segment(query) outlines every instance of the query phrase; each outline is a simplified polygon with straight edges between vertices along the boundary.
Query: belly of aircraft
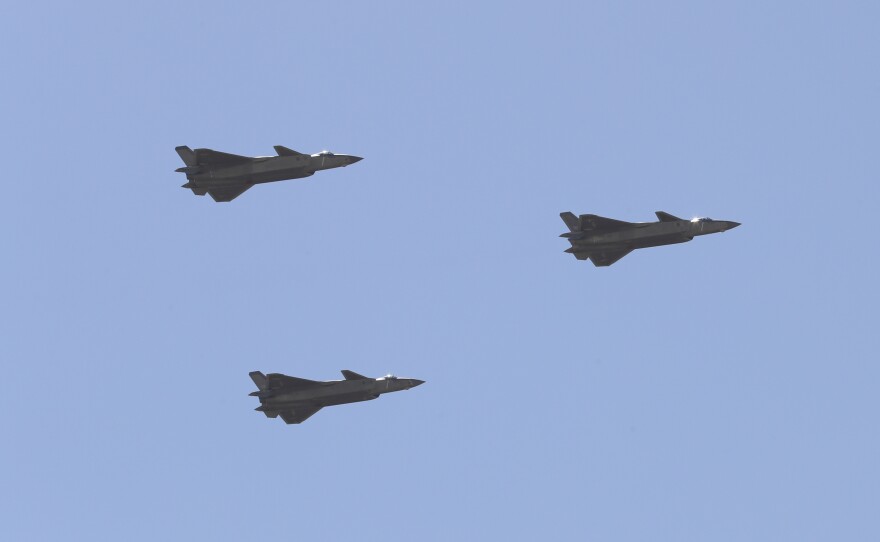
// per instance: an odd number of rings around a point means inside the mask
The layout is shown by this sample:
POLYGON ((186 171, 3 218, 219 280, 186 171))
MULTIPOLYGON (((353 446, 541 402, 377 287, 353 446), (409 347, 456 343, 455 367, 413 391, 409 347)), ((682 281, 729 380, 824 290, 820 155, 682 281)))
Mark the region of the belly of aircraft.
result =
POLYGON ((688 242, 692 239, 681 234, 670 234, 668 235, 645 237, 636 237, 618 241, 610 242, 606 240, 597 241, 589 240, 580 240, 575 242, 574 246, 579 249, 598 251, 603 250, 619 250, 643 248, 688 242))
POLYGON ((327 396, 299 397, 293 394, 277 398, 273 398, 263 403, 266 406, 275 409, 280 409, 307 406, 331 406, 365 401, 374 399, 378 396, 371 394, 357 393, 355 394, 348 394, 327 396))
POLYGON ((239 168, 227 168, 229 169, 214 170, 192 176, 190 180, 195 182, 199 187, 220 187, 239 186, 243 184, 256 184, 303 178, 311 176, 315 173, 302 168, 290 169, 271 169, 253 168, 244 172, 239 168))
POLYGON ((273 182, 303 178, 308 177, 314 174, 313 172, 298 170, 293 171, 287 170, 288 171, 272 172, 256 173, 251 176, 250 181, 255 184, 273 182))

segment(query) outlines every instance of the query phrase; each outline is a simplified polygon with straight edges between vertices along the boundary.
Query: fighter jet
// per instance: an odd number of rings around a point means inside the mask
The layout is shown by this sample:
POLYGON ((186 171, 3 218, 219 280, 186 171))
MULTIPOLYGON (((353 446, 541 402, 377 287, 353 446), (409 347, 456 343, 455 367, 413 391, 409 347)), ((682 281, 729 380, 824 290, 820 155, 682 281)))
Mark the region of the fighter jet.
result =
POLYGON ((263 412, 267 417, 274 418, 280 416, 288 424, 300 424, 324 407, 342 404, 372 400, 378 398, 381 394, 410 389, 424 383, 422 380, 403 378, 388 375, 378 378, 370 378, 348 370, 341 370, 345 380, 333 381, 315 381, 274 373, 265 375, 257 370, 248 374, 260 390, 248 394, 258 397, 262 405, 254 409, 263 412))
POLYGON ((320 170, 342 167, 358 162, 363 158, 351 155, 335 154, 329 151, 322 151, 316 154, 307 155, 282 146, 274 146, 278 156, 246 157, 202 148, 193 150, 186 146, 180 146, 175 149, 186 165, 174 171, 185 173, 188 182, 181 187, 190 188, 195 195, 209 194, 217 202, 226 202, 231 201, 256 184, 308 177, 320 170))
POLYGON ((573 253, 578 260, 590 259, 595 266, 609 266, 621 259, 635 249, 687 242, 697 236, 726 231, 741 225, 736 222, 714 220, 707 218, 682 219, 662 211, 656 211, 659 222, 633 223, 606 218, 591 214, 576 216, 570 212, 564 212, 559 215, 571 231, 559 235, 568 239, 573 246, 564 252, 573 253))

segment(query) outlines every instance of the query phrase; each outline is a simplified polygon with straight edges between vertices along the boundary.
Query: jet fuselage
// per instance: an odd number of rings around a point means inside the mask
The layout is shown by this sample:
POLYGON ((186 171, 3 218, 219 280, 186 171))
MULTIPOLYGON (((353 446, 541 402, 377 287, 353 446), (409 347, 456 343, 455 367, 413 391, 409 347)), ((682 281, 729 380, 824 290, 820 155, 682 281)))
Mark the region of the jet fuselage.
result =
POLYGON ((259 398, 261 405, 255 409, 262 412, 269 418, 280 416, 288 425, 301 423, 324 407, 372 400, 378 398, 381 394, 410 389, 424 383, 421 380, 395 377, 391 375, 379 378, 366 377, 348 370, 342 370, 345 380, 333 381, 315 381, 274 373, 265 375, 257 370, 249 374, 259 390, 250 394, 259 398))
POLYGON ((721 232, 737 227, 739 223, 728 221, 718 221, 706 218, 696 218, 692 220, 685 220, 658 210, 659 222, 634 223, 616 220, 590 214, 577 216, 569 212, 561 213, 561 218, 571 230, 560 235, 568 239, 572 246, 564 252, 573 254, 580 260, 589 259, 597 266, 609 266, 633 250, 643 248, 688 242, 697 236, 721 232))
POLYGON ((608 232, 597 232, 581 231, 582 237, 570 234, 562 234, 568 236, 573 245, 595 248, 644 248, 688 242, 697 236, 726 231, 732 227, 730 222, 722 221, 698 221, 680 220, 672 222, 642 223, 635 223, 632 228, 608 232))
POLYGON ((200 186, 217 185, 238 185, 244 180, 252 184, 257 184, 308 177, 318 171, 346 166, 360 159, 349 155, 333 155, 311 155, 260 157, 253 158, 252 161, 223 167, 215 167, 199 173, 188 175, 188 180, 193 181, 200 186))
POLYGON ((353 155, 337 154, 326 151, 311 155, 300 153, 282 146, 275 146, 278 156, 249 157, 220 152, 203 148, 193 150, 185 146, 180 146, 175 149, 186 165, 175 171, 186 174, 187 182, 183 187, 191 190, 196 195, 210 194, 215 201, 222 202, 231 201, 254 185, 279 181, 309 177, 318 171, 346 166, 358 162, 361 158, 353 155))
POLYGON ((418 385, 422 382, 412 379, 383 378, 379 379, 348 380, 325 382, 324 386, 274 395, 260 400, 265 406, 280 407, 304 403, 326 406, 330 406, 372 400, 377 398, 382 394, 398 391, 407 390, 418 385))

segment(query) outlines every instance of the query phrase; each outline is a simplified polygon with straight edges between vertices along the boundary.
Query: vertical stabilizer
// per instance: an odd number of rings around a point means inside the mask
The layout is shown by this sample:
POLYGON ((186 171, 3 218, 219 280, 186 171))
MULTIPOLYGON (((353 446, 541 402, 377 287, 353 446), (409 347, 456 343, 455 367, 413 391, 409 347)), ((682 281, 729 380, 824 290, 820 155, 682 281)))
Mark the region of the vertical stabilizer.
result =
POLYGON ((569 230, 573 232, 581 230, 580 221, 577 216, 570 212, 564 212, 559 215, 565 223, 569 230))
POLYGON ((194 166, 198 165, 197 159, 194 151, 187 146, 179 146, 174 148, 181 158, 184 163, 188 166, 194 166))
POLYGON ((262 372, 258 371, 254 371, 249 373, 249 375, 259 390, 263 391, 268 389, 268 384, 266 376, 262 372))

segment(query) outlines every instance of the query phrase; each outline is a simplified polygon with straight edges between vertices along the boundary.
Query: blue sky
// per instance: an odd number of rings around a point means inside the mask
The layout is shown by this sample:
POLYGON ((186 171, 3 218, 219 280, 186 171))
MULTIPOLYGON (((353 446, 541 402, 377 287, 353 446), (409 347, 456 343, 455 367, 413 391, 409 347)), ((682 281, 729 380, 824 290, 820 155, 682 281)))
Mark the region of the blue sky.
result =
POLYGON ((7 540, 236 540, 251 536, 331 540, 569 539, 598 540, 878 540, 880 494, 876 238, 880 73, 876 24, 880 9, 870 2, 767 2, 381 3, 79 3, 32 2, 4 8, 0 23, 4 175, 0 360, 6 377, 0 380, 0 538, 7 540), (308 153, 327 149, 366 157, 352 167, 252 189, 228 205, 184 191, 175 146, 184 144, 249 155, 270 154, 277 143, 308 153), (566 255, 559 212, 568 210, 635 221, 652 220, 654 211, 741 221, 742 228, 689 243, 635 252, 604 270, 566 255), (251 369, 331 380, 344 368, 376 376, 389 372, 427 380, 423 387, 370 402, 325 410, 298 427, 253 412, 251 369))

